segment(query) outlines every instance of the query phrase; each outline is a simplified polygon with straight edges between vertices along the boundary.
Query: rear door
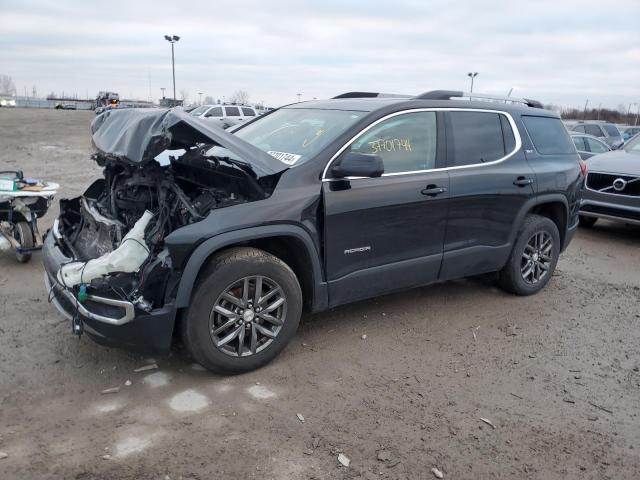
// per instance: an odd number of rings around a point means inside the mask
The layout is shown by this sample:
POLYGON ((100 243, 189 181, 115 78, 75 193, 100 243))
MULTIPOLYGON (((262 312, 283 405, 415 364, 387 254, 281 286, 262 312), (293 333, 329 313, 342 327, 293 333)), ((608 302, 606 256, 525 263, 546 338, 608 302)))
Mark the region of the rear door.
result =
POLYGON ((231 125, 235 125, 239 123, 241 116, 239 107, 235 106, 225 106, 225 112, 226 122, 231 125))
POLYGON ((331 306, 399 289, 426 284, 436 280, 441 264, 444 233, 446 225, 449 181, 447 170, 436 169, 443 166, 445 143, 440 114, 432 111, 415 111, 395 114, 372 124, 347 146, 335 160, 334 165, 349 151, 378 155, 383 159, 385 174, 380 178, 364 178, 332 179, 330 166, 323 182, 323 193, 325 209, 325 258, 331 306))
POLYGON ((444 245, 444 253, 441 279, 452 279, 497 270, 505 263, 510 251, 510 238, 514 222, 525 202, 533 196, 535 176, 521 149, 521 139, 514 121, 511 116, 503 112, 487 110, 457 110, 446 112, 447 138, 447 163, 450 175, 450 205, 444 245))

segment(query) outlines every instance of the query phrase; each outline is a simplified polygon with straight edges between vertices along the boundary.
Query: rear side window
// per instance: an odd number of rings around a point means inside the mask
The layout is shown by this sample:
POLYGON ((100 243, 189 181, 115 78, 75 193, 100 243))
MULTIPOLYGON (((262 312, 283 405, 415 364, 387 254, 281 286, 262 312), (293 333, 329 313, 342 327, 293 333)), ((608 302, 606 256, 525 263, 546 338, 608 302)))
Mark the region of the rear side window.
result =
POLYGON ((221 117, 223 116, 221 107, 214 107, 205 114, 205 117, 221 117))
POLYGON ((537 151, 542 155, 572 154, 576 154, 576 149, 560 119, 549 117, 527 116, 522 116, 526 129, 537 151))
POLYGON ((600 137, 604 136, 599 126, 595 125, 585 125, 584 127, 586 133, 593 136, 600 137))
POLYGON ((585 138, 585 140, 589 146, 589 150, 594 153, 604 153, 610 150, 609 149, 609 148, 601 142, 597 140, 590 138, 585 138))
POLYGON ((582 125, 581 125, 574 127, 573 130, 574 131, 581 133, 585 133, 585 127, 582 125))
POLYGON ((603 124, 602 126, 606 132, 608 136, 612 137, 616 137, 620 136, 620 133, 616 126, 611 124, 603 124))
POLYGON ((228 116, 240 116, 240 113, 238 108, 236 107, 225 107, 227 117, 228 116))
POLYGON ((504 124, 501 119, 502 115, 496 113, 467 111, 469 112, 449 112, 449 119, 452 141, 452 158, 450 162, 451 166, 460 166, 478 164, 497 160, 505 156, 507 152, 511 152, 515 147, 515 139, 509 123, 506 118, 504 124), (503 133, 503 128, 506 134, 503 133))
POLYGON ((242 110, 243 114, 246 116, 255 116, 255 115, 254 111, 250 108, 243 107, 242 110))
POLYGON ((585 141, 584 137, 578 136, 573 136, 572 139, 575 146, 578 151, 588 151, 585 145, 585 141))

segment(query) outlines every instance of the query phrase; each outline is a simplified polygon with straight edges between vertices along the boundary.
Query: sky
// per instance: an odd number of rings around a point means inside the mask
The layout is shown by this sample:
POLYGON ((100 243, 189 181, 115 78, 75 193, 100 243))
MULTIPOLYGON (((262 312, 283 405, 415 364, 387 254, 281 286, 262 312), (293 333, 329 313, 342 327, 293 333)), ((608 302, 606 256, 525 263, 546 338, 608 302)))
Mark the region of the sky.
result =
POLYGON ((0 17, 1 73, 12 77, 19 94, 30 93, 35 85, 39 97, 51 92, 93 97, 100 90, 117 91, 122 98, 158 99, 164 86, 168 97, 172 95, 170 44, 163 38, 166 33, 181 36, 175 47, 177 92, 188 91, 188 101, 199 101, 199 92, 216 99, 228 98, 239 88, 249 93, 251 101, 276 106, 303 99, 326 98, 352 90, 412 94, 434 89, 469 90, 468 72, 477 72, 474 91, 505 96, 513 86, 513 97, 533 98, 548 104, 582 108, 588 98, 590 106, 613 107, 640 102, 640 0, 560 0, 350 1, 346 0, 216 1, 185 0, 169 2, 139 0, 96 2, 81 0, 2 0, 0 17))

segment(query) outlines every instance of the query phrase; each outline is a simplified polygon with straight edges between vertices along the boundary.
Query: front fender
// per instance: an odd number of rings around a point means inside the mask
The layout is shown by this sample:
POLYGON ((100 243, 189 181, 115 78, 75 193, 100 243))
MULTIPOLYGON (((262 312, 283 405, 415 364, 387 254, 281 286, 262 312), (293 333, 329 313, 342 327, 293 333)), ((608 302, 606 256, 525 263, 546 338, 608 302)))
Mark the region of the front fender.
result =
POLYGON ((194 285, 200 270, 210 256, 226 247, 243 242, 271 237, 293 237, 303 242, 308 252, 312 267, 313 288, 312 301, 312 310, 317 311, 326 308, 328 301, 327 289, 323 277, 319 254, 309 234, 301 227, 295 225, 279 224, 254 227, 226 232, 210 238, 199 245, 190 256, 183 271, 179 284, 176 296, 176 304, 178 308, 189 307, 191 296, 194 285))

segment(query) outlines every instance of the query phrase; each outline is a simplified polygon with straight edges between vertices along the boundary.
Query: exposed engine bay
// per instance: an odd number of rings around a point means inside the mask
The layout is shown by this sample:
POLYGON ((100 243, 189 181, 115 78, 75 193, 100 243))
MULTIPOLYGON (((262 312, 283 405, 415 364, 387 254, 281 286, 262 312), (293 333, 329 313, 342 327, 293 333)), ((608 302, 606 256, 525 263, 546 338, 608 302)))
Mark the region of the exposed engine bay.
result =
POLYGON ((156 294, 165 288, 150 291, 150 284, 145 285, 146 292, 143 297, 138 290, 145 277, 152 276, 161 280, 172 266, 163 241, 174 230, 201 220, 213 210, 264 198, 270 194, 271 180, 259 180, 243 165, 207 155, 211 146, 201 145, 186 152, 178 158, 169 156, 169 165, 162 166, 157 162, 151 162, 141 167, 106 160, 97 155, 95 160, 104 165, 104 178, 94 182, 82 197, 61 201, 60 229, 68 253, 75 261, 61 267, 57 277, 59 282, 68 288, 87 283, 94 289, 117 293, 120 298, 144 298, 149 305, 161 303, 156 294))
POLYGON ((281 174, 289 166, 260 149, 221 129, 178 110, 144 109, 110 110, 96 117, 91 126, 93 143, 96 149, 93 159, 104 168, 102 178, 94 182, 82 196, 60 201, 60 215, 54 227, 56 242, 66 259, 52 276, 60 287, 69 291, 80 301, 96 295, 126 301, 145 311, 163 306, 172 287, 174 267, 165 239, 174 231, 200 221, 218 209, 263 199, 271 195, 281 174))

